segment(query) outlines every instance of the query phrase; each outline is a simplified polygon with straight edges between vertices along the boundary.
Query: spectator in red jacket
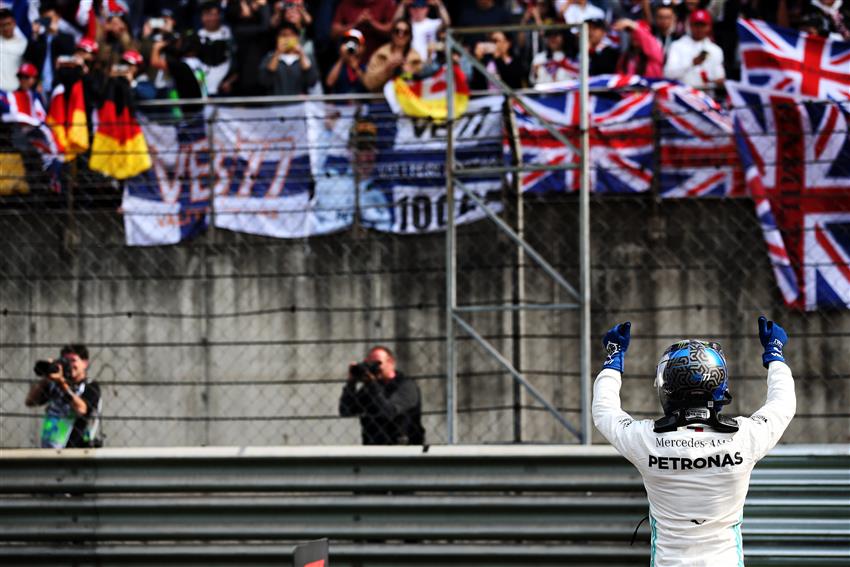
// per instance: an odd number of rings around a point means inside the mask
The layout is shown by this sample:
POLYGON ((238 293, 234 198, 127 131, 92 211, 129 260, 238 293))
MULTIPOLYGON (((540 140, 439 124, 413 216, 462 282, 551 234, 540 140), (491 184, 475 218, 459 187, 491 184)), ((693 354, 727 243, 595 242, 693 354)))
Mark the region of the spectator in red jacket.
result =
POLYGON ((652 35, 649 25, 644 21, 637 21, 624 18, 619 20, 614 24, 613 29, 619 32, 629 34, 629 46, 621 55, 616 68, 618 73, 655 78, 663 77, 664 54, 661 45, 657 39, 652 35))

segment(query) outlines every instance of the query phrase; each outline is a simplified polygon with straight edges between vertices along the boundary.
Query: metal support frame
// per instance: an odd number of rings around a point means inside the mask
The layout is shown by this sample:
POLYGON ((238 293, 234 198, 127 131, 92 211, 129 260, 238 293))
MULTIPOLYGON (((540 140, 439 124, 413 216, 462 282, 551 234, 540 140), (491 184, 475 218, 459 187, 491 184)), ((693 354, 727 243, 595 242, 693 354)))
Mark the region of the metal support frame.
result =
MULTIPOLYGON (((519 93, 494 76, 455 39, 455 35, 501 31, 527 31, 541 28, 537 26, 511 26, 496 28, 468 28, 461 30, 449 29, 446 35, 445 49, 446 61, 451 62, 455 51, 501 90, 512 104, 516 104, 541 123, 554 138, 581 156, 579 165, 494 167, 467 169, 456 166, 454 154, 455 88, 453 72, 446 73, 447 115, 447 144, 446 167, 447 198, 446 263, 446 359, 447 443, 457 444, 457 376, 455 342, 455 326, 466 332, 512 376, 514 380, 551 413, 560 424, 583 444, 591 444, 591 434, 589 354, 590 350, 589 174, 589 132, 587 23, 580 26, 580 87, 581 141, 579 150, 561 131, 544 119, 520 97, 519 93), (481 198, 456 178, 471 175, 514 173, 529 170, 562 170, 580 168, 580 283, 578 291, 523 238, 521 225, 515 230, 488 207, 481 198), (580 310, 581 325, 580 334, 581 425, 577 428, 567 420, 554 405, 545 398, 502 353, 475 330, 461 314, 490 311, 580 310), (457 301, 457 259, 455 209, 455 191, 460 191, 477 205, 485 214, 518 248, 518 258, 529 257, 571 297, 575 298, 577 303, 482 305, 458 306, 457 301)), ((545 29, 566 29, 571 26, 557 25, 545 29)), ((523 206, 520 198, 517 206, 523 206)))

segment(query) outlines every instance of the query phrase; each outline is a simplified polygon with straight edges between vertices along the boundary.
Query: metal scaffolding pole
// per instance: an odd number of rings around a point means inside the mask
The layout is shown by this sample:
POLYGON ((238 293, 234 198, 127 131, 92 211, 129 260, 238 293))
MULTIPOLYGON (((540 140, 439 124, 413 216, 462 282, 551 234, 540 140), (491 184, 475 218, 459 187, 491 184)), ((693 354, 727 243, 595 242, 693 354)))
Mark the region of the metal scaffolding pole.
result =
POLYGON ((447 444, 457 443, 457 375, 455 361, 454 318, 457 305, 456 290, 456 257, 454 179, 454 145, 455 93, 454 74, 451 68, 454 40, 450 32, 446 37, 445 47, 447 64, 450 70, 446 74, 447 104, 447 154, 445 166, 446 186, 446 311, 445 315, 446 351, 446 386, 447 444))
POLYGON ((588 25, 585 21, 580 28, 580 128, 581 132, 579 218, 580 276, 580 302, 581 307, 580 328, 580 370, 581 392, 581 443, 588 446, 592 439, 591 399, 590 356, 590 302, 591 298, 590 257, 590 182, 589 161, 590 155, 589 93, 588 89, 589 73, 588 25))

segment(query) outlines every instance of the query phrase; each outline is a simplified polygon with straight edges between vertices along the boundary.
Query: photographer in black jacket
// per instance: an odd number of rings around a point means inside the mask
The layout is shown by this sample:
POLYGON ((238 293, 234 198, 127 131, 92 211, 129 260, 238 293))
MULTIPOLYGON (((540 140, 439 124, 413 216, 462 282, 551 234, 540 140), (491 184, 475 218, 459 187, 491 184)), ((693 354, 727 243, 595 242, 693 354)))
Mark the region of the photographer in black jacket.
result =
POLYGON ((100 399, 101 395, 100 386, 96 381, 88 382, 87 373, 89 362, 88 348, 81 344, 69 344, 62 348, 58 359, 41 360, 36 363, 34 371, 41 379, 31 387, 25 402, 28 407, 32 407, 47 404, 46 412, 41 433, 41 448, 82 448, 100 446, 98 432, 100 399))
POLYGON ((421 394, 415 382, 396 369, 396 360, 388 347, 374 346, 362 362, 350 365, 348 377, 339 402, 339 412, 342 417, 360 417, 362 439, 363 445, 424 445, 424 429, 421 423, 421 394))

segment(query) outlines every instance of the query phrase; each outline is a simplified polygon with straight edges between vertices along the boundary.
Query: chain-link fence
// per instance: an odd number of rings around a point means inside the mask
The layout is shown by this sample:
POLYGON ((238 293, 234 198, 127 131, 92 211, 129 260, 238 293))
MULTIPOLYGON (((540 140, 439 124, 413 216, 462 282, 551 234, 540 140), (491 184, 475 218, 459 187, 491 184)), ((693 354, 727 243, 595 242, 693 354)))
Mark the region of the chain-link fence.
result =
MULTIPOLYGON (((301 105, 254 106, 249 109, 220 108, 205 115, 206 138, 177 141, 168 108, 145 131, 155 165, 142 182, 120 183, 90 171, 84 155, 65 165, 57 179, 41 171, 42 156, 21 141, 19 128, 6 126, 2 149, 4 194, 0 200, 0 447, 37 446, 44 409, 24 407, 35 360, 55 356, 63 343, 85 342, 91 351, 90 374, 103 388, 102 428, 107 446, 350 444, 361 442, 358 422, 338 415, 338 402, 348 365, 376 343, 393 348, 400 369, 415 379, 422 393, 423 419, 429 444, 446 441, 445 202, 439 183, 446 127, 424 119, 397 118, 383 103, 357 103, 310 110, 301 105), (169 192, 176 198, 139 208, 139 199, 169 192)), ((685 336, 721 341, 729 359, 733 402, 727 413, 747 415, 762 404, 766 390, 755 321, 764 312, 789 329, 788 358, 797 378, 798 412, 783 442, 847 442, 850 435, 850 364, 847 352, 850 316, 841 310, 795 311, 784 307, 751 198, 661 199, 656 186, 641 194, 594 194, 591 210, 593 336, 598 337, 613 323, 631 319, 634 329, 622 396, 624 408, 640 418, 658 415, 658 405, 651 377, 662 348, 685 336)), ((458 438, 461 443, 576 442, 575 438, 523 391, 478 344, 458 330, 458 438)), ((529 310, 473 313, 467 318, 575 424, 580 424, 578 311, 529 310)), ((519 266, 516 246, 459 195, 458 262, 458 304, 570 303, 572 299, 527 258, 519 266)), ((578 202, 575 193, 534 192, 523 195, 524 237, 571 282, 578 282, 578 202)), ((473 164, 502 163, 502 112, 481 111, 483 102, 459 122, 459 152, 473 164)), ((469 181, 513 225, 517 199, 507 179, 485 177, 469 181)))

